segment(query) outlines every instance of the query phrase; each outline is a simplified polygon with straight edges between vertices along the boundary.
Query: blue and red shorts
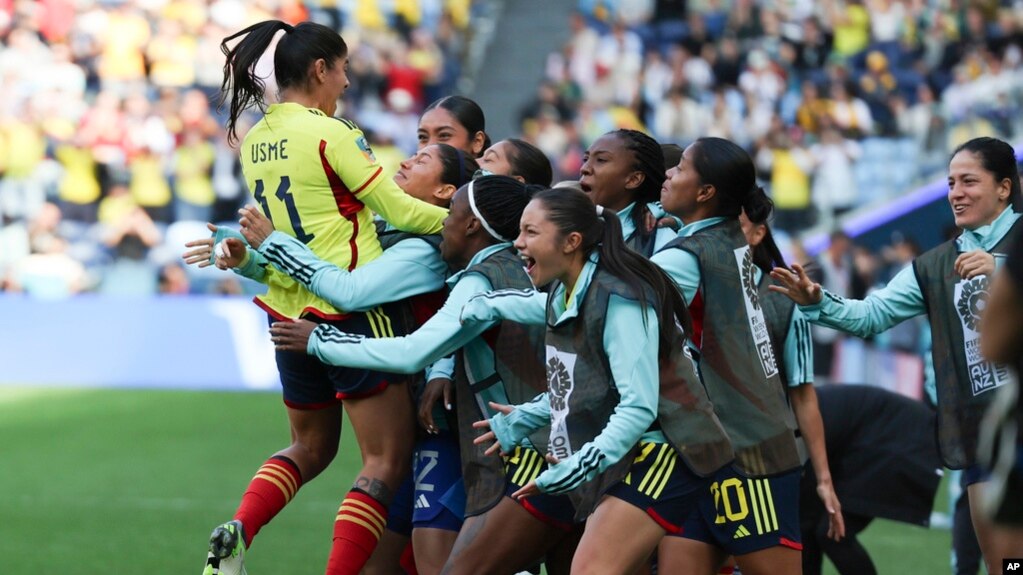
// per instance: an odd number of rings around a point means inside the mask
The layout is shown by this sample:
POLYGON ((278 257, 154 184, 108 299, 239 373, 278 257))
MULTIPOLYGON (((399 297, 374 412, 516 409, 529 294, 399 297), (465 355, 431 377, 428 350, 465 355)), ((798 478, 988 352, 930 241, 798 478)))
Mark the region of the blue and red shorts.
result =
MULTIPOLYGON (((515 501, 540 521, 566 532, 573 530, 575 510, 567 495, 538 494, 516 500, 515 501)), ((506 495, 510 496, 536 478, 547 469, 548 465, 542 454, 531 448, 523 447, 516 447, 511 454, 505 457, 505 471, 507 483, 506 495)))
POLYGON ((672 446, 666 443, 642 442, 638 453, 624 480, 607 490, 607 495, 620 499, 641 509, 670 534, 678 533, 687 517, 696 509, 698 502, 712 479, 699 477, 691 471, 672 446))
MULTIPOLYGON (((389 383, 407 380, 408 376, 369 370, 327 365, 307 353, 276 351, 275 357, 283 389, 283 399, 287 406, 296 409, 319 409, 337 404, 339 400, 368 397, 382 392, 389 383)), ((366 312, 354 312, 339 320, 327 320, 307 314, 303 319, 331 325, 344 332, 374 338, 393 337, 407 335, 404 319, 403 301, 383 305, 366 312)), ((278 320, 270 316, 271 323, 278 320)))
POLYGON ((754 479, 745 477, 730 465, 718 471, 698 502, 697 508, 684 522, 682 531, 677 536, 710 544, 722 549, 728 554, 737 556, 781 545, 798 550, 802 549, 799 518, 799 500, 802 469, 798 468, 776 476, 754 479))

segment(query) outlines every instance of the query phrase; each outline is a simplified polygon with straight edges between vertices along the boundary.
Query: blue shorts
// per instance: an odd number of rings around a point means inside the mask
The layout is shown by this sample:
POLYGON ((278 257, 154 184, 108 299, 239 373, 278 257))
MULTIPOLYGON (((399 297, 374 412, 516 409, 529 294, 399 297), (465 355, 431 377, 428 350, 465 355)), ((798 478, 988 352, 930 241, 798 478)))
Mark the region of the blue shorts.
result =
POLYGON ((961 474, 961 486, 965 488, 971 485, 990 480, 990 472, 979 464, 974 464, 962 469, 961 474))
MULTIPOLYGON (((557 495, 539 494, 515 500, 519 504, 538 520, 566 532, 573 530, 575 510, 567 495, 557 495)), ((505 471, 507 483, 506 495, 510 496, 531 481, 537 478, 549 466, 541 454, 532 448, 516 447, 512 453, 505 458, 505 471)))
POLYGON ((412 522, 414 491, 413 475, 408 474, 395 493, 388 510, 386 528, 390 531, 406 537, 411 537, 413 526, 412 522))
POLYGON ((798 550, 802 549, 799 518, 799 504, 801 468, 768 478, 754 479, 744 477, 732 466, 727 466, 715 474, 709 488, 699 500, 696 511, 687 518, 678 536, 714 545, 731 555, 742 555, 780 545, 798 550))
POLYGON ((669 443, 641 442, 639 452, 624 480, 611 487, 606 494, 622 500, 644 511, 668 533, 675 534, 681 531, 683 523, 697 507, 697 503, 711 482, 711 478, 701 478, 692 472, 669 443))
POLYGON ((445 430, 436 435, 430 435, 417 442, 413 463, 414 493, 413 500, 412 523, 415 528, 426 528, 441 529, 456 532, 460 530, 465 515, 465 491, 461 476, 460 449, 456 433, 445 430))
MULTIPOLYGON (((276 351, 275 357, 283 389, 283 399, 287 406, 296 409, 319 409, 337 404, 338 400, 368 397, 382 392, 390 382, 407 381, 407 376, 367 370, 328 365, 305 353, 276 351)), ((325 320, 308 314, 304 319, 333 326, 345 332, 374 338, 406 335, 404 301, 383 305, 367 312, 350 313, 344 320, 325 320)), ((271 323, 278 320, 270 316, 271 323)))

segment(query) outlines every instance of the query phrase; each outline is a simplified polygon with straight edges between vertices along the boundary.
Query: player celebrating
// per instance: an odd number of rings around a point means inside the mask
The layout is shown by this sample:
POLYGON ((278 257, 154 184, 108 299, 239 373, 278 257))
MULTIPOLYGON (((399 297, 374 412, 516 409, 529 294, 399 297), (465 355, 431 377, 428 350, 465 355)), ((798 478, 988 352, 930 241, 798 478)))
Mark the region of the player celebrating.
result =
MULTIPOLYGON (((278 21, 263 21, 225 39, 221 46, 226 58, 222 98, 230 101, 228 139, 237 141, 235 130, 240 115, 254 105, 263 110, 264 82, 253 70, 275 35, 283 30, 273 54, 274 74, 280 102, 265 108, 265 114, 245 136, 240 146, 242 169, 255 200, 279 230, 292 235, 329 263, 351 270, 378 257, 382 251, 368 207, 399 229, 419 233, 436 233, 447 211, 406 195, 385 176, 360 130, 351 122, 331 118, 347 85, 347 47, 339 35, 328 27, 308 22, 294 26, 278 21)), ((393 491, 408 471, 414 434, 413 408, 407 388, 399 378, 369 371, 326 366, 303 354, 279 352, 276 356, 291 428, 292 444, 266 461, 247 488, 233 520, 213 530, 207 572, 243 572, 243 552, 261 528, 293 498, 301 485, 317 476, 334 458, 340 437, 341 417, 336 404, 341 397, 359 443, 364 464, 337 515, 327 574, 358 573, 379 538, 393 491), (385 422, 377 415, 382 412, 392 414, 385 422)), ((383 335, 390 328, 403 329, 399 306, 385 306, 363 314, 335 308, 296 283, 271 284, 266 295, 255 300, 272 318, 283 321, 303 317, 358 333, 383 335)))
POLYGON ((986 298, 989 278, 1020 227, 1021 189, 1013 147, 996 138, 982 137, 968 141, 955 150, 949 163, 948 198, 960 236, 922 254, 908 267, 899 272, 887 286, 861 301, 844 299, 828 292, 810 279, 798 264, 791 270, 776 267, 771 276, 782 284, 771 288, 792 298, 811 321, 863 337, 881 332, 909 318, 926 313, 932 332, 932 346, 937 394, 939 448, 944 464, 953 469, 964 468, 973 522, 989 573, 1001 573, 1001 557, 993 556, 988 523, 981 517, 978 509, 986 473, 977 465, 977 443, 980 421, 995 395, 990 391, 1010 381, 1008 366, 990 363, 980 355, 978 319, 986 298))

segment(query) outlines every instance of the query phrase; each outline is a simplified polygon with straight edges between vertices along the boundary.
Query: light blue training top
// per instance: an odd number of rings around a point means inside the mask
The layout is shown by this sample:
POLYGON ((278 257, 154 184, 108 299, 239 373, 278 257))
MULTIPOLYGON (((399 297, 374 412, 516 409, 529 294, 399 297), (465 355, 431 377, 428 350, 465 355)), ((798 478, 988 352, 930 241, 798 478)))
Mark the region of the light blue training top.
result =
MULTIPOLYGON (((906 266, 883 288, 872 293, 863 300, 845 299, 823 289, 822 299, 819 303, 798 307, 810 321, 862 337, 866 337, 882 332, 903 321, 926 312, 923 295, 912 266, 906 266)), ((1007 208, 991 223, 974 230, 965 230, 955 242, 958 253, 976 250, 990 251, 1008 232, 1020 215, 1007 208)), ((996 268, 1001 265, 1001 258, 996 258, 996 268)))
MULTIPOLYGON (((432 292, 444 287, 448 272, 447 266, 434 246, 422 238, 411 236, 394 244, 373 261, 349 271, 319 258, 304 244, 290 235, 275 230, 254 250, 249 250, 247 256, 236 270, 238 274, 260 282, 268 281, 268 275, 276 272, 266 268, 269 264, 301 283, 312 293, 340 309, 351 311, 367 311, 382 304, 399 301, 417 295, 432 292)), ((426 369, 427 381, 438 378, 452 378, 454 365, 452 358, 442 358, 426 369)), ((230 230, 225 234, 244 239, 239 233, 230 230)))
MULTIPOLYGON (((451 289, 447 299, 439 311, 416 331, 406 336, 390 338, 366 338, 360 335, 347 334, 329 325, 321 324, 312 333, 306 350, 327 364, 400 373, 413 373, 423 369, 432 362, 450 355, 458 349, 463 349, 467 368, 478 380, 495 373, 494 350, 479 336, 497 322, 491 321, 463 325, 459 320, 461 309, 471 297, 494 290, 492 285, 482 274, 462 270, 446 280, 451 289)), ((510 247, 511 243, 500 243, 486 248, 473 256, 467 269, 486 259, 495 253, 510 247)), ((494 385, 481 392, 485 400, 505 404, 507 400, 503 385, 494 385)))
MULTIPOLYGON (((666 442, 661 431, 647 431, 656 419, 659 394, 659 371, 658 356, 659 322, 652 305, 644 311, 638 302, 612 295, 609 300, 603 336, 603 343, 614 382, 621 399, 602 431, 568 458, 550 466, 535 480, 539 490, 549 493, 564 493, 595 477, 622 459, 639 441, 666 442), (547 486, 560 485, 558 491, 549 491, 547 486)), ((526 324, 541 325, 545 323, 547 298, 551 297, 551 304, 557 316, 556 326, 579 316, 579 303, 584 300, 596 267, 596 256, 591 256, 584 266, 572 294, 567 294, 564 284, 549 295, 537 291, 501 290, 475 297, 463 308, 462 319, 468 324, 488 324, 500 318, 526 324)), ((491 424, 505 452, 521 442, 532 432, 551 421, 549 397, 544 393, 528 403, 517 406, 509 415, 497 414, 491 418, 491 424)))

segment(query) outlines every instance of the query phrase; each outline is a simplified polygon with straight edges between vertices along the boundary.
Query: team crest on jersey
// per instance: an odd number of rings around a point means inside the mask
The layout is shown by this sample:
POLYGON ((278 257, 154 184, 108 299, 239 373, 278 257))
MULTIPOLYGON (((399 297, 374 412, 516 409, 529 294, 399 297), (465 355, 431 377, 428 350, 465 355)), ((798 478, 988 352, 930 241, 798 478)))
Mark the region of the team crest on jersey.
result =
POLYGON ((978 331, 980 316, 983 312, 988 295, 989 280, 986 274, 958 282, 954 287, 953 306, 960 319, 963 333, 964 351, 972 391, 975 396, 1001 386, 1008 382, 1011 376, 1006 365, 989 363, 980 352, 980 335, 978 331))
POLYGON ((752 255, 752 249, 747 249, 743 258, 740 268, 741 278, 741 282, 746 295, 754 310, 760 308, 755 272, 752 255))
POLYGON ((375 156, 372 150, 365 137, 366 136, 359 136, 356 141, 357 145, 362 153, 366 160, 370 162, 376 162, 375 156))
POLYGON ((557 459, 564 459, 572 455, 567 422, 569 398, 574 388, 574 368, 576 360, 576 354, 562 352, 552 346, 547 346, 547 359, 546 370, 548 381, 548 394, 551 411, 551 426, 548 449, 557 459))
POLYGON ((963 283, 956 305, 956 309, 963 323, 972 330, 977 331, 980 315, 983 310, 988 294, 988 277, 981 275, 963 283))

